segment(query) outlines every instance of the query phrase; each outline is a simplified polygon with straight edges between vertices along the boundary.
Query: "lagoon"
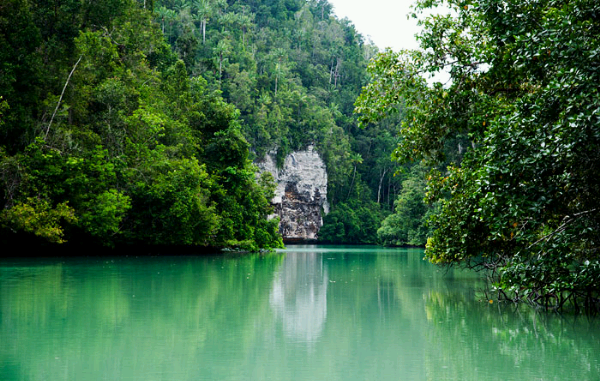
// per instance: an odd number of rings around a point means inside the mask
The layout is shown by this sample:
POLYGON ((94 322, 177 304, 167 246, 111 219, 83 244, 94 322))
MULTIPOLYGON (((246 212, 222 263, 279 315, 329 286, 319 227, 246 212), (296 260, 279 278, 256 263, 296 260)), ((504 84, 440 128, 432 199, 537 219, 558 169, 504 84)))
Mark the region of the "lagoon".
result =
POLYGON ((490 303, 481 291, 484 285, 478 274, 466 271, 441 269, 424 261, 422 249, 388 249, 364 246, 357 247, 296 245, 272 254, 240 255, 167 256, 44 258, 3 258, 0 263, 0 381, 35 380, 180 380, 380 380, 600 380, 600 319, 539 312, 528 307, 490 303))

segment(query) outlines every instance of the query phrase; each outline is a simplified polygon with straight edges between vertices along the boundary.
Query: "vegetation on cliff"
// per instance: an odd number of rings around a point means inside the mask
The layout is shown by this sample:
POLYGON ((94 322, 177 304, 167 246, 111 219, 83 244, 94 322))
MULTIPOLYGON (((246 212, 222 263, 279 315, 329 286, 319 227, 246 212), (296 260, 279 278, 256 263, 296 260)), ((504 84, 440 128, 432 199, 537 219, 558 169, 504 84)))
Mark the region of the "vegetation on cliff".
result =
POLYGON ((338 20, 327 0, 243 0, 111 0, 97 4, 71 0, 51 4, 26 0, 9 0, 0 7, 0 129, 0 234, 3 240, 35 238, 47 242, 93 242, 111 246, 121 244, 178 245, 255 249, 280 246, 276 221, 267 221, 272 184, 265 178, 257 182, 252 160, 276 149, 280 163, 289 152, 314 145, 326 163, 328 175, 328 199, 332 209, 319 236, 323 242, 348 243, 425 244, 424 212, 429 208, 422 203, 420 212, 405 214, 401 225, 391 217, 377 235, 383 220, 408 199, 415 200, 414 185, 423 181, 425 172, 409 169, 396 176, 401 165, 389 159, 397 143, 397 126, 402 118, 392 117, 361 130, 352 109, 361 90, 368 82, 367 65, 378 49, 362 37, 349 20, 338 20))
POLYGON ((328 199, 333 211, 323 219, 325 224, 319 235, 322 242, 351 243, 374 243, 378 241, 377 230, 383 219, 392 209, 396 198, 402 188, 402 179, 393 175, 400 166, 389 159, 396 144, 396 122, 390 121, 375 124, 366 130, 358 128, 357 116, 353 114, 354 102, 368 81, 367 64, 378 50, 358 32, 349 20, 340 20, 333 15, 332 6, 325 0, 218 1, 160 0, 155 2, 155 18, 175 52, 185 61, 190 72, 206 79, 211 89, 220 91, 225 100, 236 106, 240 111, 241 129, 257 158, 272 150, 277 150, 280 165, 289 152, 313 145, 326 162, 328 175, 328 199))

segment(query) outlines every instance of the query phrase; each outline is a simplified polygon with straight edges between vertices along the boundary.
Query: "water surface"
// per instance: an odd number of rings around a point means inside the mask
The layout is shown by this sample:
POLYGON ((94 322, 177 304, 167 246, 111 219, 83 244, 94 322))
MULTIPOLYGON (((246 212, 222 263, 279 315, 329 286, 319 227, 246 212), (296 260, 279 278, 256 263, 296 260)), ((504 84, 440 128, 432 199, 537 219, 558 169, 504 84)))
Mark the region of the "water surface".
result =
POLYGON ((538 313, 530 309, 488 303, 478 291, 482 284, 475 273, 442 270, 423 261, 423 250, 346 247, 293 246, 277 254, 242 256, 185 256, 118 258, 1 259, 0 264, 0 380, 146 380, 380 380, 600 380, 600 321, 538 313))

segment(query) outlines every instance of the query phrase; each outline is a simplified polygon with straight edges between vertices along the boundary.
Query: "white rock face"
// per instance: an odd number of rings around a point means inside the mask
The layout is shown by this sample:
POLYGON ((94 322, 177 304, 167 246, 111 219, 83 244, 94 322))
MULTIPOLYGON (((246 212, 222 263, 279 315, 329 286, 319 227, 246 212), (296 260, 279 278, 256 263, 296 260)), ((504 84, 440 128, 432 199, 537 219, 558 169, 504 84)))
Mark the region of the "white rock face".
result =
POLYGON ((284 334, 296 343, 304 343, 310 346, 315 344, 323 332, 327 318, 327 290, 329 282, 327 267, 323 265, 320 254, 308 252, 285 257, 279 269, 275 273, 269 298, 271 306, 278 320, 282 323, 284 334))
POLYGON ((280 231, 285 241, 311 241, 317 239, 318 232, 322 225, 322 210, 326 215, 329 211, 329 205, 327 201, 327 176, 326 167, 322 159, 312 146, 308 146, 307 150, 294 152, 285 157, 283 168, 277 170, 275 157, 275 153, 268 153, 263 160, 257 163, 260 170, 271 172, 277 184, 275 195, 272 201, 275 207, 276 215, 280 217, 280 231))

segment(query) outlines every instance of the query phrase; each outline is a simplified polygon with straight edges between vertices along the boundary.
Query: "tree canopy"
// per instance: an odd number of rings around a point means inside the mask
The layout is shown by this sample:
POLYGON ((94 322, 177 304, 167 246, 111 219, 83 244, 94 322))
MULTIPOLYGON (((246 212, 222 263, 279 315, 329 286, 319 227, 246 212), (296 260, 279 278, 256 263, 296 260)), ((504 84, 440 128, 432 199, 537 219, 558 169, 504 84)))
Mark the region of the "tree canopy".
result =
POLYGON ((394 201, 402 189, 402 181, 394 175, 399 165, 388 160, 396 144, 395 131, 397 124, 387 121, 374 125, 368 130, 359 129, 357 117, 353 114, 354 102, 368 81, 367 63, 378 49, 362 36, 348 19, 340 20, 333 15, 331 4, 323 0, 223 1, 161 0, 155 2, 155 19, 161 26, 167 40, 191 73, 206 80, 209 88, 220 91, 225 101, 238 107, 241 132, 251 145, 251 156, 260 159, 269 151, 276 150, 280 165, 289 152, 313 145, 326 163, 328 175, 328 198, 333 215, 324 219, 325 227, 318 236, 325 242, 372 243, 377 241, 376 229, 393 207, 394 201), (353 221, 352 234, 334 234, 336 220, 353 221), (355 212, 365 217, 356 219, 355 212))
POLYGON ((328 167, 328 199, 332 210, 319 237, 325 242, 350 243, 425 244, 424 215, 432 210, 421 202, 416 185, 424 181, 424 171, 406 171, 400 176, 394 176, 402 164, 388 160, 397 143, 397 125, 405 116, 401 113, 361 129, 353 112, 355 100, 368 82, 367 64, 378 49, 360 34, 349 20, 336 18, 327 0, 224 1, 220 0, 113 0, 101 2, 63 1, 53 3, 24 0, 7 0, 0 8, 0 150, 0 239, 64 243, 179 245, 257 250, 281 245, 276 220, 268 221, 273 185, 268 176, 258 178, 252 161, 275 149, 281 164, 289 152, 314 145, 328 167), (389 220, 381 236, 377 229, 394 208, 399 215, 389 220), (409 205, 420 206, 414 214, 409 205))
POLYGON ((400 142, 393 156, 401 161, 424 160, 439 167, 428 176, 427 199, 440 202, 440 212, 431 218, 435 230, 426 247, 426 256, 434 263, 469 265, 490 270, 498 297, 519 300, 555 308, 566 306, 599 308, 600 299, 600 209, 600 100, 598 89, 600 78, 600 4, 594 0, 536 0, 524 2, 517 0, 421 0, 415 4, 413 17, 422 17, 421 50, 397 52, 385 51, 368 67, 373 78, 356 103, 362 123, 367 124, 402 109, 405 117, 400 130, 400 142), (449 72, 450 80, 445 85, 427 77, 442 71, 449 72), (423 11, 443 4, 447 12, 423 17, 423 11), (449 146, 456 155, 448 156, 449 146))
POLYGON ((200 77, 190 77, 185 65, 168 46, 158 25, 152 22, 151 2, 138 3, 132 0, 93 2, 65 1, 53 5, 25 0, 10 0, 0 7, 0 95, 1 129, 0 136, 0 201, 3 207, 0 213, 0 236, 3 240, 36 238, 43 242, 81 242, 112 246, 120 244, 177 245, 253 250, 282 246, 276 220, 267 221, 274 184, 266 178, 256 181, 256 170, 249 157, 249 145, 240 131, 239 112, 229 104, 200 77))

